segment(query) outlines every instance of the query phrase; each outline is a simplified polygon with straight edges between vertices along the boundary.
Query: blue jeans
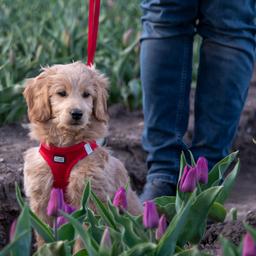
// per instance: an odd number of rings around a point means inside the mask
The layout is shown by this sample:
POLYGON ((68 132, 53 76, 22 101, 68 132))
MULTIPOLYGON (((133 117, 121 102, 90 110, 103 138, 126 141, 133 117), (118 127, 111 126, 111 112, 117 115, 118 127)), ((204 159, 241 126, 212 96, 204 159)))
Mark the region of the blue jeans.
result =
POLYGON ((148 172, 147 179, 151 180, 156 178, 175 184, 177 183, 179 167, 179 160, 181 152, 190 149, 196 158, 202 155, 208 159, 210 168, 222 158, 228 154, 235 134, 247 94, 255 57, 255 47, 256 19, 255 0, 148 0, 141 3, 143 13, 142 20, 141 51, 141 76, 143 91, 144 131, 142 138, 143 147, 148 153, 148 172), (189 96, 191 84, 192 68, 192 55, 193 39, 196 32, 202 37, 195 101, 195 116, 194 135, 190 148, 182 141, 188 125, 189 111, 189 96))

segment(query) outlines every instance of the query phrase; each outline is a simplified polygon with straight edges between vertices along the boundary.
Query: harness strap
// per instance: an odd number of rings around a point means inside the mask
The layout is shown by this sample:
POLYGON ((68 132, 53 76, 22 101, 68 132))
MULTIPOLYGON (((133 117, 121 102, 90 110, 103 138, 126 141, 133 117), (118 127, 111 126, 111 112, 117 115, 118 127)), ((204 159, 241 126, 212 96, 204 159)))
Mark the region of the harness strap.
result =
POLYGON ((51 146, 41 143, 39 151, 41 155, 50 167, 53 177, 54 181, 53 183, 53 187, 63 189, 64 192, 68 184, 71 171, 74 166, 81 160, 92 153, 98 146, 95 140, 91 142, 87 143, 83 142, 69 147, 57 147, 50 145, 51 146))

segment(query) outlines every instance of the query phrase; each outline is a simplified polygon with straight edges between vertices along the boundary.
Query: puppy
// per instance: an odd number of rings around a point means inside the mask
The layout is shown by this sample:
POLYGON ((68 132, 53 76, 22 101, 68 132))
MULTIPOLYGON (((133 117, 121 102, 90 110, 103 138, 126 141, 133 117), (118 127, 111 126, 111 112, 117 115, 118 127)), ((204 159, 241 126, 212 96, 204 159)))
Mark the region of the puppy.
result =
MULTIPOLYGON (((89 67, 79 61, 74 63, 63 65, 55 65, 51 67, 44 68, 42 73, 38 76, 32 79, 28 79, 25 85, 24 96, 28 106, 28 115, 30 122, 30 137, 48 146, 63 147, 68 147, 83 142, 87 142, 101 138, 107 135, 107 88, 108 82, 105 76, 101 74, 93 67, 89 67)), ((122 163, 117 159, 110 155, 107 149, 103 147, 97 147, 92 153, 75 164, 71 171, 65 191, 65 198, 68 203, 79 209, 82 194, 86 180, 91 180, 93 190, 104 203, 108 197, 112 198, 117 189, 121 186, 126 186, 129 180, 127 173, 122 163)), ((37 216, 50 225, 52 224, 52 218, 46 215, 46 210, 54 180, 50 167, 39 152, 39 147, 27 149, 24 155, 24 183, 25 193, 29 201, 30 206, 37 216)), ((142 213, 142 207, 138 198, 135 193, 129 187, 127 196, 129 212, 135 215, 142 213)), ((43 241, 37 236, 38 245, 41 245, 43 241)))

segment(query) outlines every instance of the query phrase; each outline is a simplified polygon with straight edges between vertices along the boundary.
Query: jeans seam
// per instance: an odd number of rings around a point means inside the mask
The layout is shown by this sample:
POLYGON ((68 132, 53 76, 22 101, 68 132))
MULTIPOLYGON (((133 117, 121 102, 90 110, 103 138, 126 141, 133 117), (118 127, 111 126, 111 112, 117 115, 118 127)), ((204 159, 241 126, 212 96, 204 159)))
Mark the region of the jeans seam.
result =
MULTIPOLYGON (((180 85, 181 83, 179 94, 179 99, 175 121, 175 125, 174 130, 178 137, 178 139, 182 139, 181 136, 180 131, 178 131, 178 124, 180 121, 181 117, 182 109, 184 109, 184 105, 185 105, 184 101, 184 97, 181 96, 184 95, 185 87, 186 87, 187 69, 187 65, 188 57, 187 59, 188 53, 188 49, 189 47, 187 43, 184 44, 183 53, 183 62, 181 76, 180 85)), ((176 166, 179 166, 179 159, 175 159, 175 162, 176 166)))
POLYGON ((186 43, 184 46, 183 55, 183 63, 182 67, 181 80, 180 85, 181 83, 179 94, 179 102, 178 104, 176 117, 174 130, 175 130, 176 134, 177 132, 179 137, 180 137, 180 133, 177 128, 178 124, 178 122, 180 122, 181 113, 183 108, 184 108, 184 99, 182 98, 182 94, 184 94, 185 87, 185 83, 187 75, 186 69, 187 67, 187 57, 186 59, 188 47, 186 43))

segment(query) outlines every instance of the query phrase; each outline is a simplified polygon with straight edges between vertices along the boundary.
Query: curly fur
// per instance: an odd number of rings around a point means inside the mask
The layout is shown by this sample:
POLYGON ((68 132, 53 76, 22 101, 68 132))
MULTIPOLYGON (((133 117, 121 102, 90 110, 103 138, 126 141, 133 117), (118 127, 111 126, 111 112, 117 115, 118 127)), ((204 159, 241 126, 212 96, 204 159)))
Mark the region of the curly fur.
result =
MULTIPOLYGON (((80 62, 63 65, 55 65, 51 67, 44 68, 42 73, 37 77, 27 80, 25 87, 24 94, 28 107, 28 115, 30 122, 30 137, 41 142, 53 145, 60 147, 73 145, 84 141, 95 140, 103 137, 107 135, 107 123, 108 119, 107 110, 107 88, 108 82, 105 76, 101 74, 93 67, 88 67, 80 62), (82 119, 74 123, 69 112, 75 108, 81 110, 83 114, 82 119), (60 95, 65 90, 66 96, 60 95)), ((83 190, 85 181, 91 178, 92 188, 101 199, 106 203, 107 197, 112 197, 117 189, 121 186, 125 186, 129 181, 127 173, 122 163, 117 159, 110 155, 108 150, 104 147, 99 147, 90 155, 77 163, 74 167, 71 173, 65 197, 66 197, 69 203, 78 208, 83 190)), ((25 161, 24 168, 24 185, 26 196, 28 197, 31 208, 37 215, 51 226, 52 219, 46 215, 46 209, 53 182, 53 178, 50 170, 47 164, 38 152, 38 148, 31 148, 26 151, 24 157, 25 161)), ((143 209, 136 194, 130 189, 128 191, 128 210, 133 214, 140 214, 143 209)), ((36 237, 39 245, 43 243, 39 236, 36 237)))

